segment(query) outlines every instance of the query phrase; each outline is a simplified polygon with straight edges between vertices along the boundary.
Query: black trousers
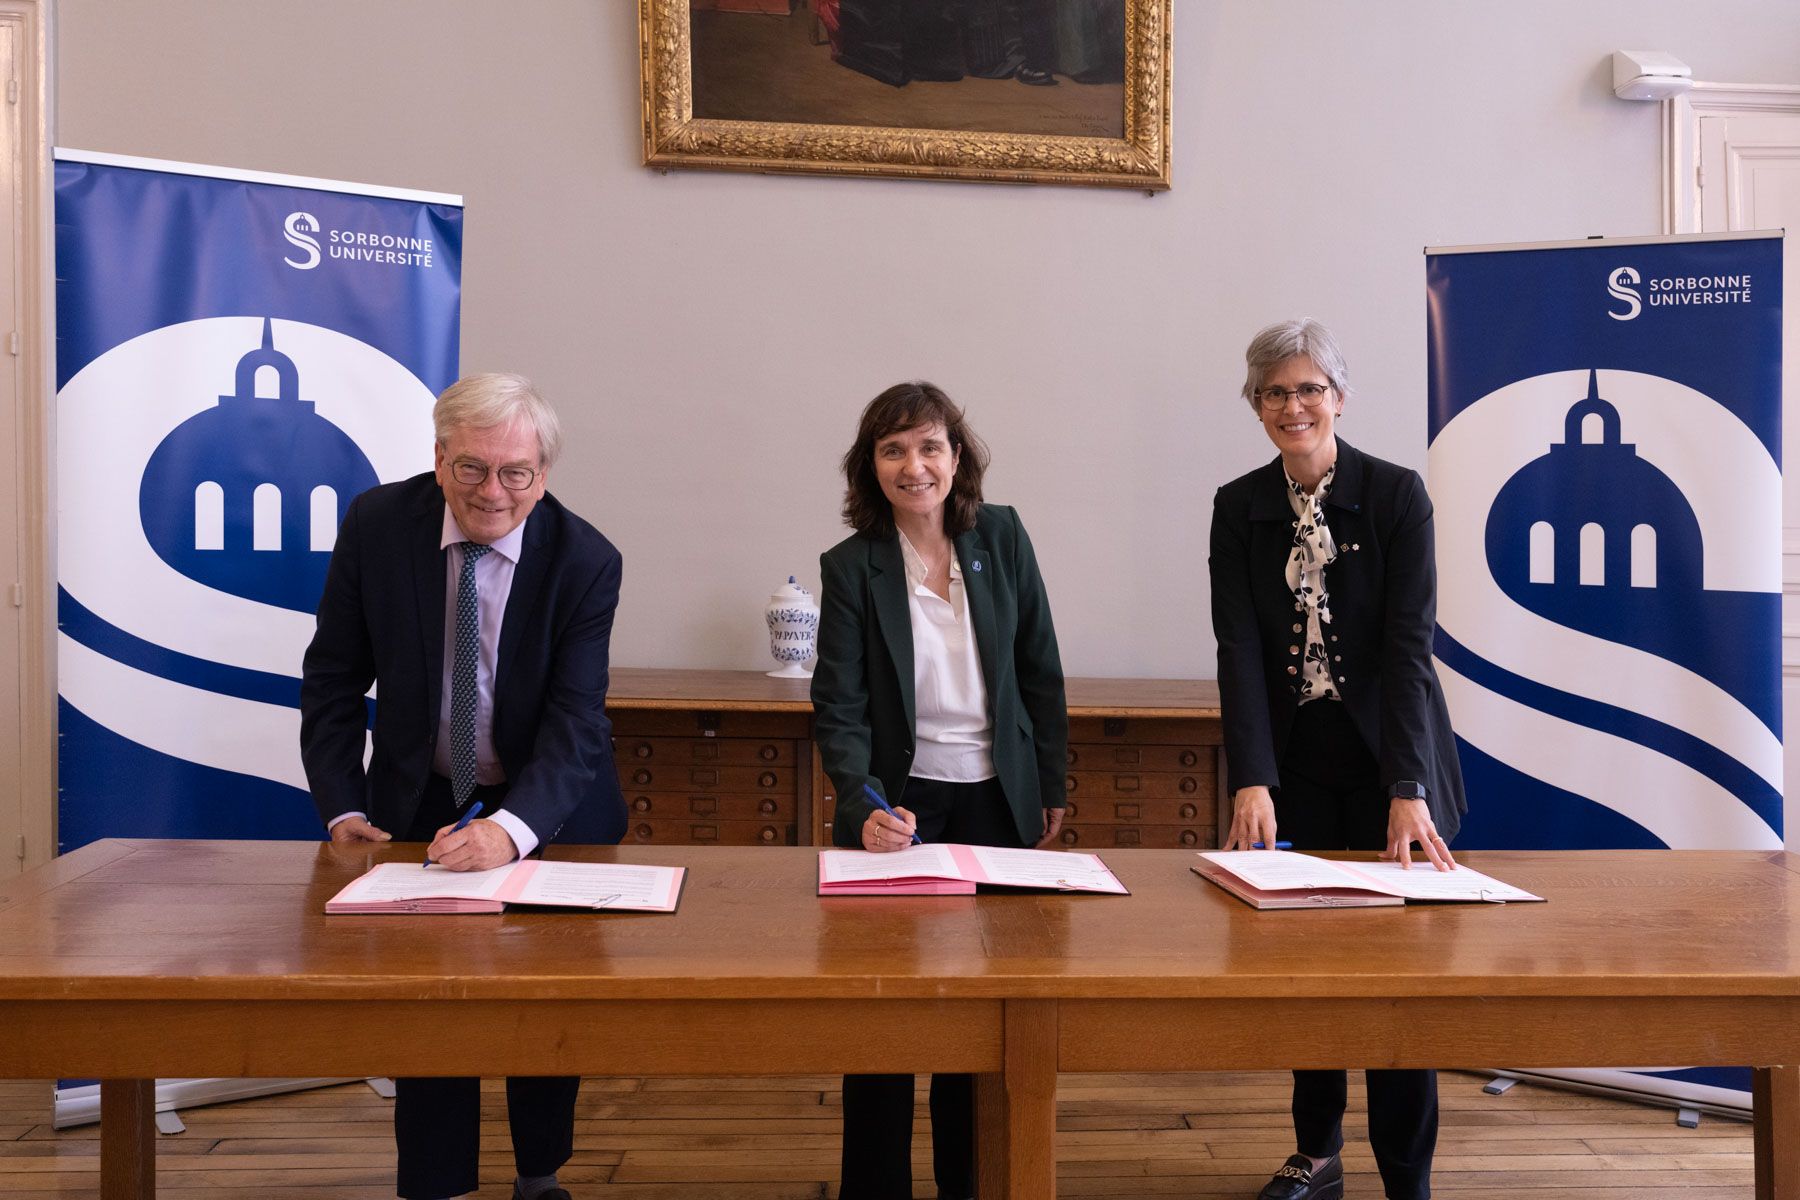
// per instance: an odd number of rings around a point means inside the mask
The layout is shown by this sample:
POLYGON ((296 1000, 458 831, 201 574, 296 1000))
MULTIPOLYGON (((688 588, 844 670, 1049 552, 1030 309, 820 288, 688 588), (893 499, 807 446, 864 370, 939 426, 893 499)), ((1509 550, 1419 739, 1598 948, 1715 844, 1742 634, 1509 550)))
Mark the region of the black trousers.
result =
MULTIPOLYGON (((1274 797, 1278 835, 1301 851, 1385 849, 1389 801, 1379 779, 1378 764, 1341 702, 1321 699, 1300 706, 1279 770, 1281 784, 1274 797)), ((1366 1071, 1370 1141, 1387 1195, 1394 1200, 1423 1200, 1430 1195, 1430 1172, 1438 1125, 1436 1072, 1428 1070, 1370 1070, 1366 1071)), ((1320 1159, 1338 1153, 1343 1147, 1342 1120, 1347 1102, 1347 1079, 1344 1071, 1295 1071, 1292 1110, 1298 1152, 1320 1159)))
MULTIPOLYGON (((843 1117, 840 1200, 912 1200, 911 1147, 914 1111, 914 1076, 902 1075, 846 1075, 843 1080, 843 1117)), ((914 814, 922 841, 1013 847, 1021 845, 1015 821, 997 779, 970 784, 912 778, 898 804, 914 814)), ((933 1074, 929 1094, 935 1181, 940 1195, 951 1200, 966 1200, 974 1196, 974 1078, 967 1074, 933 1074)))
MULTIPOLYGON (((398 1155, 397 1194, 405 1200, 440 1200, 477 1190, 480 1135, 480 1079, 471 1077, 396 1078, 395 1132, 398 1155)), ((529 1177, 553 1174, 571 1157, 575 1103, 581 1079, 573 1077, 516 1077, 506 1079, 508 1113, 517 1174, 529 1177)), ((405 840, 429 842, 439 828, 458 819, 448 780, 433 774, 405 840)), ((478 786, 470 799, 482 801, 487 816, 504 805, 505 785, 478 786)), ((446 1055, 454 1055, 455 1030, 446 1030, 446 1055)))

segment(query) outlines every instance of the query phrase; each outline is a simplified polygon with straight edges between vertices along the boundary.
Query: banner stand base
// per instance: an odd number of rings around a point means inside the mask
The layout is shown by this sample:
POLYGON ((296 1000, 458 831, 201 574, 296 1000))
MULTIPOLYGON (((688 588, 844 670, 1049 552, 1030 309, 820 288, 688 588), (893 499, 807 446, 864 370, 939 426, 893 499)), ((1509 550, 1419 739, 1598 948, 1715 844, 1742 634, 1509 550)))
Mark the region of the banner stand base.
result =
MULTIPOLYGON (((213 1078, 158 1080, 154 1094, 159 1132, 166 1134, 180 1133, 184 1128, 178 1119, 166 1123, 162 1116, 180 1109, 353 1082, 346 1078, 238 1079, 213 1078)), ((58 1089, 54 1092, 52 1127, 57 1130, 98 1122, 100 1118, 100 1089, 97 1083, 58 1089)))
POLYGON ((1678 1123, 1691 1129, 1701 1114, 1747 1122, 1753 1119, 1750 1093, 1644 1075, 1624 1070, 1578 1069, 1536 1071, 1503 1069, 1487 1069, 1478 1073, 1488 1074, 1506 1086, 1490 1085, 1483 1090, 1498 1095, 1515 1081, 1674 1109, 1678 1123))

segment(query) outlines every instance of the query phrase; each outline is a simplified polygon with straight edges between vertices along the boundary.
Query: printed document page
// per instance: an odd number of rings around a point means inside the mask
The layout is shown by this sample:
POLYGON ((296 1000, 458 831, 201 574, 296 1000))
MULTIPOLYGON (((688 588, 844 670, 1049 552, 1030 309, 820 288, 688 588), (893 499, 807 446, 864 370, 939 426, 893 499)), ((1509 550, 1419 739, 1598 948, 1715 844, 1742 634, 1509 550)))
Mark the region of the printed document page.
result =
POLYGON ((419 863, 380 863, 334 898, 335 903, 364 904, 432 898, 493 900, 514 869, 513 864, 478 872, 455 872, 439 867, 426 867, 419 863))
POLYGON ((1079 853, 981 846, 968 847, 984 877, 980 882, 1019 887, 1091 891, 1124 894, 1126 890, 1096 855, 1079 853))
POLYGON ((1449 872, 1439 872, 1427 861, 1422 866, 1416 857, 1410 871, 1396 862, 1361 862, 1354 864, 1354 872, 1365 876, 1383 889, 1410 899, 1437 900, 1527 901, 1542 898, 1462 865, 1449 872))
POLYGON ((1201 852, 1200 856, 1219 865, 1250 886, 1265 891, 1287 891, 1328 888, 1355 888, 1422 901, 1535 901, 1543 898, 1462 865, 1445 873, 1416 858, 1410 870, 1395 862, 1372 861, 1338 862, 1289 851, 1260 851, 1201 852))
POLYGON ((823 851, 821 882, 827 884, 909 878, 933 878, 964 879, 964 874, 955 863, 949 844, 929 843, 885 853, 845 850, 823 851))
POLYGON ((1271 850, 1201 852, 1200 856, 1221 866, 1252 887, 1268 891, 1328 888, 1368 888, 1370 883, 1334 862, 1291 851, 1271 850))
POLYGON ((657 866, 539 860, 533 863, 530 873, 516 893, 506 896, 509 902, 522 904, 645 909, 670 909, 674 904, 682 870, 657 866))

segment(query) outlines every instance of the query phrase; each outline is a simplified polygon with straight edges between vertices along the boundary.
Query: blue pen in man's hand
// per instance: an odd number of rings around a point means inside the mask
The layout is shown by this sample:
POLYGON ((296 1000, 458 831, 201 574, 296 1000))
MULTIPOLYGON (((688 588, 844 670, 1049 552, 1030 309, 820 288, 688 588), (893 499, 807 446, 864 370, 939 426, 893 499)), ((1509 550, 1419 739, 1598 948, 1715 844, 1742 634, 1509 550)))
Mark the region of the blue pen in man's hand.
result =
MULTIPOLYGON (((1289 841, 1277 841, 1275 844, 1275 849, 1280 850, 1290 850, 1293 844, 1289 841)), ((1261 841, 1252 843, 1252 848, 1260 850, 1265 848, 1265 843, 1261 841)))
MULTIPOLYGON (((452 833, 462 830, 482 812, 483 805, 481 801, 473 801, 451 830, 452 833)), ((428 855, 423 866, 428 867, 433 864, 428 855)))
MULTIPOLYGON (((883 811, 899 819, 897 814, 890 804, 866 782, 862 787, 870 801, 883 811)), ((912 844, 921 844, 922 840, 915 832, 911 838, 912 844)))

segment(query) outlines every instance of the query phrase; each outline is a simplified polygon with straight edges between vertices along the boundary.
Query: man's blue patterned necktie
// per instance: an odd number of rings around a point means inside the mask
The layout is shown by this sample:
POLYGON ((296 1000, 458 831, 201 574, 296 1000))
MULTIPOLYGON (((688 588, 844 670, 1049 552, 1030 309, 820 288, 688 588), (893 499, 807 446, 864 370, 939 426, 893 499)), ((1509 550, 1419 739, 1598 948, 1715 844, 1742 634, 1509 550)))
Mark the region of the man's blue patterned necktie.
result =
POLYGON ((454 804, 459 811, 466 805, 475 785, 476 762, 475 747, 475 722, 477 698, 477 665, 480 648, 480 618, 475 572, 476 561, 491 551, 492 546, 466 541, 462 543, 463 557, 458 579, 451 705, 451 763, 454 804))

